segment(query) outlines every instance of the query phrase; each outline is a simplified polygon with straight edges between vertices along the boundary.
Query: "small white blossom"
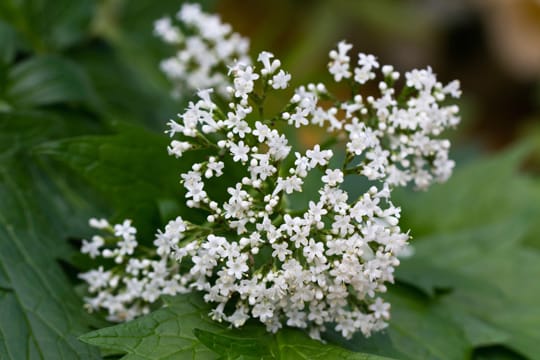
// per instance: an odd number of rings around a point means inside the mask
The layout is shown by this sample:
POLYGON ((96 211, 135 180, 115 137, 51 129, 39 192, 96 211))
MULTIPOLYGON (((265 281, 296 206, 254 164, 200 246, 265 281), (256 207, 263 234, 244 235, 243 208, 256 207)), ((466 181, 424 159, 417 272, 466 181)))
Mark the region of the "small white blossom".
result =
POLYGON ((229 144, 231 155, 233 156, 233 160, 236 161, 247 162, 248 160, 248 156, 250 149, 247 145, 245 145, 243 141, 241 141, 237 143, 232 142, 229 144))
POLYGON ((272 61, 270 60, 274 58, 274 56, 271 52, 264 51, 259 54, 257 61, 261 62, 263 65, 263 69, 261 70, 261 74, 266 75, 272 74, 279 68, 281 64, 279 60, 275 59, 272 61))
POLYGON ((89 243, 87 240, 83 240, 82 246, 81 249, 81 253, 86 254, 88 254, 91 258, 95 258, 97 256, 101 254, 100 249, 104 244, 104 239, 100 236, 94 235, 96 236, 93 236, 91 241, 89 243))
POLYGON ((330 150, 321 150, 319 145, 318 144, 314 146, 313 150, 308 150, 306 153, 307 158, 310 160, 310 165, 311 167, 320 166, 326 166, 328 163, 329 159, 333 156, 333 152, 330 150))
POLYGON ((182 156, 185 151, 189 150, 192 146, 189 142, 173 140, 168 148, 167 148, 169 155, 173 155, 178 158, 182 156))
POLYGON ((327 169, 324 176, 320 179, 325 183, 326 183, 331 186, 335 186, 343 182, 344 178, 343 172, 341 170, 337 169, 331 170, 332 169, 327 169))
POLYGON ((350 58, 347 54, 352 47, 352 45, 345 42, 346 41, 342 41, 338 43, 338 50, 331 50, 330 55, 331 60, 329 64, 329 72, 333 75, 336 82, 338 82, 345 78, 349 78, 351 76, 350 67, 350 58))
POLYGON ((114 227, 114 235, 119 237, 123 237, 125 239, 129 239, 133 237, 136 233, 136 228, 134 228, 131 224, 131 220, 126 220, 121 224, 116 224, 114 227))
POLYGON ((182 38, 180 31, 177 27, 173 26, 170 18, 165 17, 154 22, 154 32, 158 37, 162 38, 165 42, 175 44, 181 42, 182 38))
POLYGON ((272 77, 272 87, 277 90, 278 89, 286 89, 290 80, 291 80, 291 75, 287 73, 286 73, 282 70, 280 70, 277 74, 272 77))
POLYGON ((89 219, 89 226, 96 229, 103 229, 107 228, 111 226, 107 220, 105 219, 100 219, 93 218, 89 219))

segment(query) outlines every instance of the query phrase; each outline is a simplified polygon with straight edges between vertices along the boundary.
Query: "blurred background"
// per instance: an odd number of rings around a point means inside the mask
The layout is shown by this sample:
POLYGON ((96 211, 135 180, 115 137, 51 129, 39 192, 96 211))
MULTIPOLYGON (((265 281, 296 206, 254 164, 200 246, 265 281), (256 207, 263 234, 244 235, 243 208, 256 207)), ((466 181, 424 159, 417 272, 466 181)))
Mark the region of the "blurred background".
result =
MULTIPOLYGON (((278 55, 293 75, 293 85, 320 78, 325 69, 328 51, 342 38, 354 44, 356 50, 376 54, 382 63, 394 64, 400 70, 432 66, 442 81, 460 79, 464 95, 461 102, 463 118, 459 138, 478 147, 491 150, 503 147, 517 138, 538 128, 540 113, 540 0, 380 0, 376 1, 362 0, 276 0, 271 2, 239 0, 206 0, 201 2, 206 11, 215 11, 238 32, 252 39, 252 54, 266 49, 278 55)), ((178 111, 178 107, 160 98, 169 85, 158 69, 159 60, 172 52, 152 36, 152 23, 156 18, 176 12, 182 2, 175 0, 152 1, 148 0, 83 0, 75 2, 60 0, 28 2, 3 1, 0 5, 0 18, 16 29, 22 51, 17 52, 19 58, 32 52, 45 53, 60 52, 80 63, 87 69, 98 92, 105 95, 103 102, 108 111, 121 115, 130 114, 155 129, 161 129, 165 119, 178 111), (159 109, 150 111, 147 106, 127 102, 118 90, 148 97, 159 109), (114 90, 106 81, 112 76, 119 80, 114 90)))
POLYGON ((443 82, 460 79, 463 90, 462 108, 463 122, 460 130, 463 137, 486 149, 501 148, 532 129, 538 129, 540 113, 540 0, 466 0, 348 1, 344 0, 322 1, 288 1, 256 2, 236 0, 223 0, 216 3, 217 10, 240 32, 252 38, 255 50, 270 49, 285 59, 296 79, 309 80, 315 79, 326 64, 328 48, 341 39, 346 39, 354 44, 356 50, 376 54, 382 63, 394 64, 401 70, 431 66, 443 82))

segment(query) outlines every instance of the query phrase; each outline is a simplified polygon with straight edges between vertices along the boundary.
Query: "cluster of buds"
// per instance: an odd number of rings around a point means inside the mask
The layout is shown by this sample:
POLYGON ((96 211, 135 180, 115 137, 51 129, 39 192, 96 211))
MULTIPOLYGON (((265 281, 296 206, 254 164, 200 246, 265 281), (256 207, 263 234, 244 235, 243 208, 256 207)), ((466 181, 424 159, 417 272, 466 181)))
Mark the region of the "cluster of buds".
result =
POLYGON ((196 151, 200 158, 181 177, 187 206, 206 213, 206 222, 197 223, 178 217, 155 236, 153 257, 133 255, 136 240, 126 245, 126 236, 134 236, 134 229, 127 223, 112 226, 105 222, 99 225, 119 240, 111 247, 99 236, 84 244, 83 251, 93 256, 115 257, 119 266, 114 270, 99 269, 80 275, 89 285, 88 306, 92 309, 106 309, 112 319, 130 318, 145 311, 159 295, 201 291, 206 302, 213 303, 212 318, 240 328, 249 318, 256 318, 274 333, 284 325, 306 329, 316 339, 330 324, 347 339, 360 330, 365 336, 386 327, 391 307, 380 296, 394 280, 394 268, 399 265, 399 257, 408 250, 408 234, 399 227, 400 209, 391 202, 392 189, 412 183, 423 190, 434 182, 446 181, 455 163, 448 158, 449 141, 440 138, 441 133, 459 122, 456 105, 445 105, 447 98, 460 96, 459 84, 455 81, 443 87, 429 68, 405 73, 405 84, 397 91, 395 85, 401 75, 390 66, 380 66, 375 56, 361 54, 351 71, 350 45, 342 41, 330 54, 329 70, 336 82, 345 82, 351 87, 352 98, 338 99, 321 83, 298 87, 282 111, 267 117, 264 113, 264 101, 271 93, 287 88, 291 77, 270 52, 262 52, 255 63, 238 61, 229 67, 226 106, 213 89, 200 90, 197 97, 177 119, 169 121, 167 133, 173 138, 168 149, 169 154, 184 160, 186 152, 196 151), (327 130, 328 136, 342 140, 343 148, 317 145, 304 150, 295 149, 282 128, 319 126, 327 130), (290 205, 296 193, 302 192, 308 182, 320 186, 302 210, 290 205), (371 183, 363 194, 354 198, 345 190, 344 182, 361 178, 371 183), (377 81, 380 96, 362 96, 358 89, 368 81, 377 81))

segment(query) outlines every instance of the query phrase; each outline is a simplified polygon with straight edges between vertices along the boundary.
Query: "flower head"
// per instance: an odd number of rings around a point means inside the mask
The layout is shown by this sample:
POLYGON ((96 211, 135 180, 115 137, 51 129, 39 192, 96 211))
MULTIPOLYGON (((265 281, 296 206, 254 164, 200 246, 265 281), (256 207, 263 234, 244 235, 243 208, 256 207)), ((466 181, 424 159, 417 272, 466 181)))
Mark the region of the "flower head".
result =
MULTIPOLYGON (((147 311, 147 305, 163 294, 174 294, 196 290, 204 292, 204 300, 215 305, 211 318, 240 327, 249 317, 257 318, 271 331, 277 331, 283 324, 308 329, 315 338, 331 324, 347 338, 359 331, 367 336, 385 327, 390 315, 390 306, 379 297, 394 280, 394 269, 399 264, 398 255, 406 251, 408 235, 399 228, 400 209, 391 202, 391 189, 412 183, 423 190, 436 181, 445 181, 450 175, 454 163, 448 158, 449 142, 439 137, 442 131, 458 124, 457 107, 443 103, 446 96, 460 96, 457 82, 443 87, 430 69, 406 72, 405 98, 399 96, 393 86, 399 75, 388 65, 381 66, 373 55, 360 54, 357 66, 350 70, 349 44, 342 42, 330 54, 329 70, 336 81, 352 77, 359 84, 376 79, 380 67, 379 96, 362 97, 359 93, 346 100, 336 100, 329 106, 325 99, 334 98, 323 83, 298 87, 282 111, 270 117, 262 117, 262 101, 273 91, 287 87, 290 77, 271 53, 263 52, 257 57, 260 65, 239 61, 230 66, 227 91, 230 97, 227 109, 214 100, 213 91, 198 91, 199 101, 190 104, 178 120, 170 122, 168 133, 174 137, 168 149, 170 154, 179 158, 192 149, 206 148, 207 155, 180 176, 187 206, 207 213, 206 223, 191 222, 179 216, 155 235, 156 256, 152 258, 125 257, 136 249, 135 233, 129 221, 108 228, 119 241, 111 249, 98 241, 83 243, 83 251, 93 256, 117 257, 125 275, 114 282, 103 269, 81 275, 95 296, 86 300, 94 308, 106 308, 111 319, 123 319, 147 311), (282 128, 288 125, 296 127, 318 126, 344 142, 343 153, 317 144, 305 151, 295 150, 282 128), (298 204, 291 205, 294 194, 304 191, 310 176, 319 177, 319 188, 302 210, 298 204), (343 187, 345 180, 354 177, 366 177, 373 184, 360 196, 354 199, 343 187), (220 194, 208 186, 210 179, 223 176, 220 194)), ((179 16, 185 23, 213 27, 201 30, 208 38, 219 39, 231 30, 213 18, 206 18, 197 6, 185 5, 179 16)))

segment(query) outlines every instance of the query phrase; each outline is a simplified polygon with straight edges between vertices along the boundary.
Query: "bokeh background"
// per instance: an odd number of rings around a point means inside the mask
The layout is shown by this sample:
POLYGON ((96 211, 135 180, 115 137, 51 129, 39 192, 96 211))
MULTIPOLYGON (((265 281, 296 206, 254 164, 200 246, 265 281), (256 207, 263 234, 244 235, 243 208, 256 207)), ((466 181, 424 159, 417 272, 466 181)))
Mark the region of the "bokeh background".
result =
MULTIPOLYGON (((432 66, 442 81, 460 79, 464 92, 462 102, 463 124, 460 128, 460 138, 480 148, 490 150, 499 149, 538 128, 540 114, 540 2, 536 0, 357 0, 280 0, 270 1, 224 0, 206 0, 201 2, 205 9, 217 12, 239 32, 252 39, 252 53, 267 49, 278 55, 293 75, 293 83, 297 84, 320 78, 325 69, 328 51, 339 40, 346 39, 354 44, 356 50, 376 54, 381 62, 393 64, 400 70, 432 66)), ((152 23, 156 18, 176 12, 181 2, 174 0, 84 0, 75 2, 42 0, 25 3, 7 1, 0 4, 0 18, 14 25, 20 32, 22 41, 29 52, 54 53, 59 51, 87 66, 99 92, 106 92, 112 86, 103 83, 112 76, 117 79, 117 88, 147 96, 161 109, 150 111, 137 104, 128 104, 116 91, 105 97, 105 105, 119 113, 129 113, 156 130, 163 126, 163 120, 179 109, 159 99, 167 87, 166 79, 159 73, 157 63, 171 50, 152 37, 152 23)))
POLYGON ((283 58, 297 79, 315 80, 325 65, 329 46, 342 39, 352 42, 357 50, 376 54, 382 63, 395 64, 399 70, 431 66, 443 81, 460 79, 463 89, 462 112, 464 121, 460 129, 463 139, 489 150, 498 149, 538 127, 540 103, 540 2, 536 0, 464 0, 348 1, 344 0, 322 1, 287 1, 257 2, 234 0, 216 1, 218 11, 242 33, 252 38, 256 50, 271 49, 283 58))

